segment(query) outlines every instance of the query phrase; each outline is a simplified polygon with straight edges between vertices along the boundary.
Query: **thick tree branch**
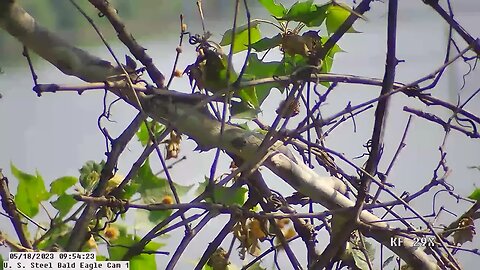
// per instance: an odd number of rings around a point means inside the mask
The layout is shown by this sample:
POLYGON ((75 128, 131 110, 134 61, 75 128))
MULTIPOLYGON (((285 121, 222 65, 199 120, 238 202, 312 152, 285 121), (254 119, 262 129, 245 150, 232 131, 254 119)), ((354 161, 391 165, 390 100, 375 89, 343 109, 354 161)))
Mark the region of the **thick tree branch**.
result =
MULTIPOLYGON (((389 0, 388 19, 387 44, 387 52, 386 67, 380 96, 385 95, 392 91, 395 77, 395 69, 398 62, 396 58, 396 36, 397 14, 398 3, 397 0, 389 0)), ((371 151, 365 169, 370 175, 376 175, 377 168, 381 155, 383 144, 383 138, 388 109, 389 98, 378 100, 378 104, 375 113, 375 119, 371 141, 371 151)), ((358 194, 362 194, 357 200, 357 205, 363 202, 369 190, 371 181, 370 181, 368 176, 363 175, 361 180, 362 182, 362 191, 358 194)))
MULTIPOLYGON (((129 142, 134 136, 145 118, 143 114, 139 113, 119 137, 112 141, 112 150, 108 153, 106 162, 102 170, 98 184, 92 194, 92 196, 97 197, 103 196, 105 192, 108 180, 113 177, 119 157, 129 142)), ((93 203, 89 203, 84 210, 75 224, 67 244, 66 249, 68 251, 77 251, 81 249, 83 245, 88 239, 87 228, 97 209, 97 205, 93 203)))
POLYGON ((104 81, 111 76, 121 74, 121 69, 115 68, 107 61, 101 59, 73 46, 41 26, 36 23, 35 19, 30 16, 23 8, 14 1, 0 0, 0 27, 16 38, 30 49, 55 66, 65 74, 75 76, 85 81, 92 82, 104 81))
MULTIPOLYGON (((371 141, 371 148, 365 169, 367 173, 362 175, 360 188, 358 192, 357 199, 354 208, 354 213, 353 222, 349 223, 335 238, 335 240, 331 239, 330 243, 322 254, 315 269, 321 269, 327 265, 338 252, 340 248, 350 237, 351 233, 356 227, 362 212, 362 209, 370 189, 371 181, 370 176, 376 176, 377 168, 380 158, 383 145, 383 137, 388 105, 389 97, 379 100, 375 113, 375 118, 371 141)), ((388 8, 387 47, 387 52, 386 67, 380 97, 388 94, 393 88, 395 73, 395 68, 397 64, 396 53, 396 35, 397 13, 398 4, 397 0, 390 0, 388 8)))
MULTIPOLYGON (((350 208, 354 207, 355 203, 343 195, 344 187, 342 182, 333 177, 322 177, 317 174, 300 160, 293 161, 288 157, 282 153, 276 153, 263 164, 299 192, 310 197, 315 202, 317 202, 331 210, 350 208)), ((364 210, 360 214, 360 228, 364 234, 369 236, 382 243, 388 248, 397 254, 411 266, 415 269, 437 269, 437 265, 421 250, 414 247, 414 243, 406 237, 400 236, 404 244, 400 247, 392 247, 389 238, 394 233, 394 229, 390 228, 387 223, 382 221, 376 216, 368 211, 364 210), (375 233, 369 233, 362 230, 361 224, 369 224, 371 231, 375 231, 375 233)), ((352 218, 347 215, 343 218, 352 218)))

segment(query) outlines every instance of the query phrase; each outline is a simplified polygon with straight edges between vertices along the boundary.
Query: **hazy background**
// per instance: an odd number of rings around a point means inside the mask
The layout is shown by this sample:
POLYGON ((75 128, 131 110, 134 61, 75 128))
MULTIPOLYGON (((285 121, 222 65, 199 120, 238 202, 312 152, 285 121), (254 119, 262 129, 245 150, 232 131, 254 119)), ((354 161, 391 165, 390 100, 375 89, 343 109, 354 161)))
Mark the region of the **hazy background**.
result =
MULTIPOLYGON (((16 191, 16 181, 10 173, 10 161, 22 170, 32 173, 37 169, 47 182, 65 175, 78 176, 78 170, 86 160, 104 160, 105 145, 103 136, 97 128, 97 119, 102 110, 102 92, 70 93, 43 94, 39 99, 31 89, 33 85, 27 64, 21 57, 22 46, 5 33, 0 32, 0 66, 4 73, 0 78, 0 93, 4 96, 0 100, 0 167, 10 179, 11 189, 16 191)), ((179 14, 183 13, 190 32, 201 33, 201 26, 194 1, 114 0, 128 27, 153 58, 155 63, 164 74, 170 74, 178 42, 179 14)), ((448 29, 442 19, 428 7, 419 1, 400 1, 397 42, 397 58, 406 60, 397 67, 396 81, 411 82, 431 72, 442 64, 445 52, 448 29)), ((336 54, 332 72, 382 78, 384 72, 386 45, 386 3, 375 2, 367 14, 368 22, 359 21, 354 27, 363 33, 346 35, 338 44, 347 52, 336 54)), ((396 186, 395 190, 398 195, 405 191, 414 192, 429 182, 439 159, 438 147, 443 139, 442 127, 421 119, 414 119, 404 149, 391 174, 390 181, 396 186)), ((98 41, 93 30, 66 0, 53 1, 23 0, 26 9, 41 23, 94 54, 112 61, 107 50, 98 41)), ((457 194, 468 196, 479 182, 480 172, 466 167, 480 165, 480 144, 452 130, 447 143, 447 163, 452 172, 448 180, 454 187, 457 194)), ((357 132, 353 133, 352 121, 342 125, 327 138, 327 146, 345 154, 350 159, 364 153, 363 145, 371 135, 373 109, 356 118, 357 132)), ((385 170, 397 147, 409 115, 401 110, 404 105, 433 112, 445 118, 450 116, 449 112, 425 107, 419 102, 408 100, 404 95, 395 95, 392 101, 385 137, 384 159, 380 169, 385 170)), ((462 76, 469 71, 468 65, 460 61, 451 66, 433 92, 434 96, 456 103, 458 94, 463 101, 480 87, 479 69, 466 76, 466 84, 462 89, 462 76)), ((175 181, 182 184, 198 183, 208 175, 215 151, 200 153, 191 151, 196 145, 190 140, 183 139, 181 155, 188 154, 187 159, 174 167, 171 171, 175 181)), ((377 96, 379 88, 341 84, 329 97, 323 109, 324 116, 328 116, 345 107, 349 101, 356 104, 377 96)), ((204 0, 204 9, 207 27, 214 35, 213 40, 220 41, 224 31, 231 27, 234 1, 222 1, 204 0)), ((191 269, 228 217, 222 216, 216 218, 192 241, 178 265, 178 269, 191 269)), ((480 1, 459 0, 452 3, 456 18, 474 38, 480 36, 480 1)), ((35 67, 41 83, 79 83, 78 79, 63 74, 50 64, 35 57, 35 67)), ((114 123, 104 123, 112 135, 119 134, 135 115, 135 111, 125 105, 117 103, 112 109, 114 123)), ((85 9, 99 25, 119 56, 123 59, 126 49, 115 40, 115 34, 104 18, 98 18, 96 10, 82 2, 85 9)), ((138 142, 132 142, 121 158, 119 164, 120 173, 125 175, 142 150, 138 142)), ((470 204, 456 202, 444 193, 437 196, 435 212, 442 206, 461 215, 470 204)), ((275 90, 263 106, 262 120, 270 124, 282 95, 275 90)), ((287 196, 293 191, 290 187, 264 169, 264 173, 270 186, 287 196)), ((412 206, 425 215, 432 213, 431 195, 435 192, 411 202, 412 206)), ((195 61, 194 48, 185 43, 179 66, 180 70, 195 61)), ((162 249, 173 253, 183 234, 183 230, 179 230, 166 239, 157 240, 168 244, 162 249)), ((463 252, 458 256, 465 269, 476 269, 475 263, 480 261, 478 255, 463 252)), ((265 11, 254 1, 249 1, 253 17, 268 18, 265 11)), ((190 91, 187 78, 174 80, 173 89, 186 92, 190 91)), ((301 263, 305 262, 304 244, 297 240, 292 245, 301 263)), ((480 100, 477 95, 464 109, 480 115, 480 100)), ((14 237, 10 222, 5 217, 0 217, 0 229, 14 237)), ((443 212, 435 225, 449 224, 455 217, 443 212)), ((230 159, 226 158, 219 164, 219 173, 228 171, 230 159)), ((160 270, 168 261, 169 257, 158 255, 157 259, 160 270)), ((150 160, 155 172, 161 168, 157 158, 154 154, 150 160)), ((475 243, 465 243, 464 248, 479 247, 480 242, 476 236, 475 243)), ((321 234, 318 238, 321 249, 329 242, 321 234)), ((278 258, 283 265, 290 265, 282 252, 278 258)), ((262 33, 273 35, 274 29, 263 26, 262 33)), ((227 249, 232 236, 228 236, 222 246, 227 249)), ((243 62, 240 54, 235 63, 237 69, 243 62)), ((361 166, 366 159, 356 159, 355 163, 361 166)), ((272 54, 267 59, 278 59, 279 55, 272 54)), ((264 266, 271 267, 271 260, 266 260, 264 266)), ((373 263, 379 269, 379 256, 373 263)), ((6 254, 7 249, 0 247, 1 254, 6 254)), ((43 213, 38 219, 48 221, 43 213)), ((461 48, 467 46, 457 38, 461 48)))

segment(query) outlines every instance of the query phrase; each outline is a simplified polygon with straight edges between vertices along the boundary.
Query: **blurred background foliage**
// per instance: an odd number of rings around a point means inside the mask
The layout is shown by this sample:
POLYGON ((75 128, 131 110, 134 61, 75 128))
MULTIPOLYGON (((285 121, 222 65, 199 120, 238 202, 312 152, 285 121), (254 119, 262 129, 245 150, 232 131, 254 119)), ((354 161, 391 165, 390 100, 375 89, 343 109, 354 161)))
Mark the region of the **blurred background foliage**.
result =
MULTIPOLYGON (((110 0, 111 4, 117 9, 124 22, 137 39, 149 39, 174 35, 178 35, 180 13, 198 18, 195 1, 189 0, 177 0, 173 1, 165 0, 110 0)), ((41 25, 55 32, 72 43, 81 46, 95 46, 101 43, 92 27, 86 22, 84 17, 76 10, 69 0, 17 0, 41 25)), ((13 65, 22 58, 22 48, 17 41, 6 33, 0 33, 0 65, 13 65)), ((79 1, 75 1, 94 21, 108 40, 117 43, 115 34, 107 20, 98 16, 98 11, 86 0, 79 1)), ((203 1, 203 8, 213 15, 223 16, 231 5, 231 1, 218 0, 203 1)))

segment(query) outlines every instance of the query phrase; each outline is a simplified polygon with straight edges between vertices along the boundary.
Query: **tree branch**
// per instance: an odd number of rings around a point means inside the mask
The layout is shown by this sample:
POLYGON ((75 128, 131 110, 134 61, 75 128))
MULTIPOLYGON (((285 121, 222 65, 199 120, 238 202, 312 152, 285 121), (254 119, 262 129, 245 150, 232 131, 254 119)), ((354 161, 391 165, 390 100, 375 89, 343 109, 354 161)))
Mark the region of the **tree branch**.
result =
POLYGON ((28 249, 32 249, 32 246, 30 242, 27 237, 27 235, 24 229, 24 225, 19 214, 18 214, 16 206, 8 187, 8 180, 3 174, 0 168, 0 197, 2 201, 2 206, 6 213, 8 214, 13 226, 22 246, 28 249))
POLYGON ((480 55, 480 39, 474 39, 460 24, 441 7, 438 0, 423 0, 423 2, 427 5, 431 6, 449 25, 454 28, 457 33, 462 37, 467 44, 471 46, 474 52, 478 55, 480 55))
POLYGON ((471 138, 476 139, 480 138, 480 134, 475 128, 472 130, 468 130, 466 129, 446 122, 439 117, 430 113, 428 113, 418 110, 405 106, 403 108, 404 112, 405 111, 416 115, 420 117, 440 125, 444 128, 445 131, 452 129, 456 130, 466 135, 471 138))
POLYGON ((351 13, 347 19, 343 23, 335 32, 325 43, 321 49, 320 55, 319 59, 323 59, 333 47, 347 31, 351 28, 353 24, 359 17, 357 14, 361 15, 370 9, 370 4, 373 0, 364 0, 354 9, 354 13, 351 13))
POLYGON ((106 0, 89 0, 89 2, 97 8, 110 22, 113 27, 117 33, 118 37, 128 48, 135 58, 141 62, 145 67, 150 77, 156 85, 160 88, 165 88, 165 79, 164 75, 160 72, 154 64, 152 58, 146 53, 146 49, 141 46, 137 43, 135 39, 131 33, 127 31, 126 27, 119 17, 117 12, 113 6, 106 0))
MULTIPOLYGON (((389 101, 389 97, 383 99, 379 99, 375 114, 375 118, 371 141, 371 148, 365 169, 367 173, 362 175, 361 180, 361 184, 353 211, 354 215, 353 222, 349 223, 344 229, 335 236, 335 241, 332 236, 330 243, 320 257, 319 262, 315 265, 315 269, 321 269, 327 265, 334 257, 338 252, 340 247, 346 243, 350 238, 352 232, 357 226, 362 210, 364 204, 370 189, 371 181, 370 176, 376 176, 377 168, 380 159, 383 145, 384 126, 386 121, 387 110, 389 101)), ((387 95, 392 91, 394 82, 395 72, 395 68, 398 62, 396 58, 396 35, 397 13, 398 4, 397 0, 389 0, 388 11, 387 46, 387 52, 386 67, 381 91, 379 97, 387 95)))
MULTIPOLYGON (((116 166, 119 158, 128 143, 133 137, 138 130, 145 117, 143 114, 139 113, 119 137, 112 142, 112 150, 108 153, 106 162, 102 170, 98 184, 92 194, 93 197, 99 197, 104 195, 108 180, 113 177, 116 166)), ((87 228, 97 209, 97 205, 93 203, 88 204, 75 224, 67 244, 66 249, 68 251, 77 251, 81 249, 84 243, 88 240, 87 233, 87 228)))
POLYGON ((121 69, 113 67, 110 62, 101 59, 71 45, 70 44, 36 23, 35 19, 28 14, 25 10, 14 1, 0 0, 0 27, 16 38, 26 46, 46 60, 51 63, 65 74, 75 76, 85 81, 92 82, 104 81, 111 76, 122 74, 121 69))

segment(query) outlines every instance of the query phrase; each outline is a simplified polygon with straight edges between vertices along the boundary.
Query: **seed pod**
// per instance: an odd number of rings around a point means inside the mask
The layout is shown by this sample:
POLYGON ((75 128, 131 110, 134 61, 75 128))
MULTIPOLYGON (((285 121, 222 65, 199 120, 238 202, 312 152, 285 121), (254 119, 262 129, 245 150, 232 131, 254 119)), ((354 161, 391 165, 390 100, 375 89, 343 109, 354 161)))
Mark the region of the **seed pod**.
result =
POLYGON ((307 56, 309 51, 306 41, 303 37, 293 33, 289 33, 282 36, 282 38, 281 47, 284 52, 292 56, 296 54, 307 56))
POLYGON ((105 229, 104 233, 105 237, 109 239, 110 240, 115 240, 119 237, 120 233, 117 227, 110 225, 105 229))
POLYGON ((458 227, 457 227, 455 232, 453 235, 454 242, 456 245, 459 244, 461 245, 468 241, 472 242, 473 240, 473 236, 476 234, 474 222, 472 218, 467 216, 467 217, 462 218, 458 223, 458 227))
POLYGON ((165 195, 162 200, 162 203, 165 204, 173 204, 174 200, 173 200, 172 196, 168 195, 165 195))
POLYGON ((181 71, 177 69, 174 71, 174 76, 177 77, 182 77, 183 74, 182 71, 181 71))
POLYGON ((86 244, 89 249, 95 249, 98 253, 98 246, 94 237, 93 236, 92 234, 86 244))
POLYGON ((287 105, 285 100, 283 101, 282 101, 276 111, 277 114, 280 114, 285 106, 287 106, 287 108, 284 114, 281 116, 282 118, 293 117, 299 114, 300 110, 300 104, 299 102, 295 100, 290 100, 287 105))
POLYGON ((181 135, 179 135, 174 131, 173 130, 170 134, 170 138, 168 141, 166 148, 167 152, 166 159, 177 158, 180 151, 180 147, 181 135))
POLYGON ((261 221, 257 219, 253 218, 249 223, 248 226, 251 233, 255 238, 260 240, 264 240, 267 235, 265 232, 266 225, 261 223, 261 221))
POLYGON ((223 248, 219 247, 211 256, 208 261, 207 264, 209 266, 214 270, 224 270, 228 269, 228 266, 230 263, 228 259, 228 254, 223 248))

